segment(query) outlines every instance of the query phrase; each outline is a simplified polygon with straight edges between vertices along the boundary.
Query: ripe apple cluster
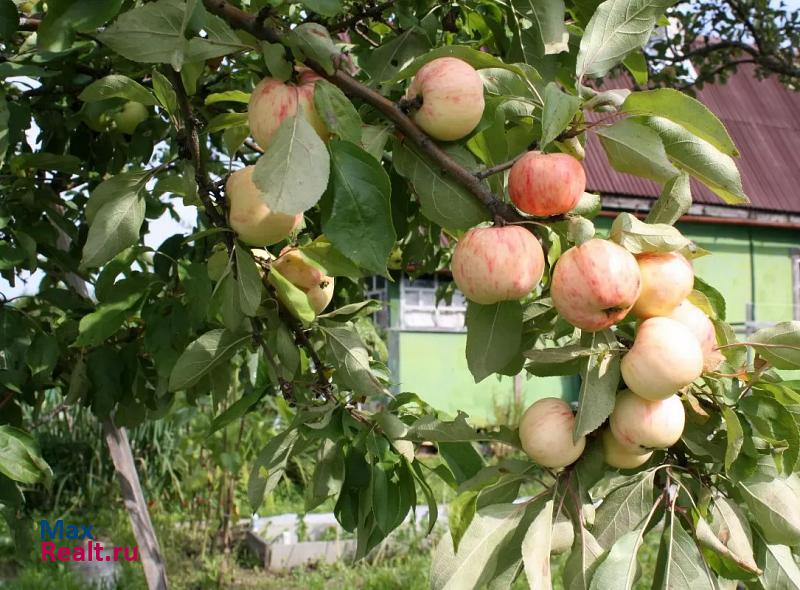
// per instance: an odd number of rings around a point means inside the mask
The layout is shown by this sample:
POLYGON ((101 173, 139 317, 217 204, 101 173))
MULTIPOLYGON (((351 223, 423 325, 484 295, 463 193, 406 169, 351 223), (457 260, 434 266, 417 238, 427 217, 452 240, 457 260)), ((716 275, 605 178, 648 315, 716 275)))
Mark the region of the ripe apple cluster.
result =
MULTIPOLYGON (((315 83, 321 78, 308 69, 299 67, 295 82, 285 82, 268 77, 262 80, 253 90, 248 106, 248 117, 251 134, 262 149, 268 150, 277 129, 285 119, 298 115, 304 117, 324 141, 331 135, 314 106, 315 83)), ((303 214, 289 215, 271 210, 263 198, 263 194, 253 182, 254 165, 249 165, 232 173, 227 179, 226 190, 229 224, 243 243, 260 248, 278 243, 288 238, 299 229, 303 222, 303 214)), ((309 263, 298 249, 287 246, 281 250, 279 257, 272 262, 272 267, 307 296, 310 307, 319 315, 332 300, 334 286, 334 279, 309 263)), ((261 250, 263 257, 272 258, 267 251, 261 250)))

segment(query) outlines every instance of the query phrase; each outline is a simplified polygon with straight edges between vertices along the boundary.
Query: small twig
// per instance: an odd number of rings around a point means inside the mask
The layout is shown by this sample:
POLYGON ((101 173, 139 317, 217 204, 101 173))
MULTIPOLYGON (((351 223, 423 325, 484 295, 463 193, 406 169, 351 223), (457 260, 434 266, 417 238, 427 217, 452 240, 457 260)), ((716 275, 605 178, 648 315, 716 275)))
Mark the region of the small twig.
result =
POLYGON ((388 0, 379 4, 366 7, 354 15, 344 20, 337 23, 333 23, 327 27, 330 33, 336 33, 348 30, 353 27, 361 21, 365 19, 374 19, 380 17, 384 11, 394 4, 394 0, 388 0))
POLYGON ((525 151, 508 161, 480 171, 475 173, 476 178, 482 180, 493 175, 509 169, 528 152, 525 151))
POLYGON ((262 148, 258 145, 252 140, 248 138, 244 140, 244 145, 253 151, 254 151, 260 154, 264 154, 265 153, 263 148, 262 148))

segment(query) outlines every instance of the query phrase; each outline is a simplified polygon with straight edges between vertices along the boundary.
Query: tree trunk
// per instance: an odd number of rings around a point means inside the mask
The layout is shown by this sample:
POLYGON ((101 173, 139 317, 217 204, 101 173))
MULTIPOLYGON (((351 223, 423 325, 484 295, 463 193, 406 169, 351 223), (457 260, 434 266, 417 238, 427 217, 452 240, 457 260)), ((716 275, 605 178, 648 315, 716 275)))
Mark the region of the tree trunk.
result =
POLYGON ((115 425, 109 417, 103 423, 107 443, 116 471, 125 505, 129 515, 149 590, 168 590, 165 566, 161 551, 149 514, 135 466, 132 452, 126 430, 115 425))

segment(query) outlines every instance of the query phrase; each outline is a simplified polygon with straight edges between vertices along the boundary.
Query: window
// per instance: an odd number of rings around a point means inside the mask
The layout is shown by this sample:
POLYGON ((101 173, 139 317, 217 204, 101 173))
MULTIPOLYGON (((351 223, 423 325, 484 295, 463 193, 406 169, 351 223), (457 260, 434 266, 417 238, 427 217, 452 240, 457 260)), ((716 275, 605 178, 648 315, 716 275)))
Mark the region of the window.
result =
POLYGON ((400 298, 401 306, 401 327, 407 329, 445 331, 463 331, 466 311, 466 300, 461 292, 454 291, 450 305, 445 301, 441 301, 436 305, 436 290, 446 286, 450 279, 435 275, 431 277, 417 279, 412 282, 408 278, 402 277, 400 298))
POLYGON ((793 296, 794 320, 800 320, 800 249, 795 249, 792 253, 793 290, 793 296))
POLYGON ((368 298, 377 300, 383 302, 383 308, 373 315, 373 320, 378 327, 386 329, 390 326, 390 317, 389 298, 388 283, 385 277, 379 276, 371 276, 366 278, 366 294, 368 298))

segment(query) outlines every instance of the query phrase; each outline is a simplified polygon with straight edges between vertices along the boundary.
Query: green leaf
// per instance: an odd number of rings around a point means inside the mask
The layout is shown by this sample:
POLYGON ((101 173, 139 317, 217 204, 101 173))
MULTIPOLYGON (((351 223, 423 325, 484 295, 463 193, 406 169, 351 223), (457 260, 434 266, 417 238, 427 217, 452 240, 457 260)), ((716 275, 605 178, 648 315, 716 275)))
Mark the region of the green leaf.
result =
POLYGON ((275 288, 278 299, 286 306, 291 313, 305 325, 309 325, 314 319, 316 315, 309 302, 307 295, 282 275, 273 266, 268 275, 268 282, 275 288))
POLYGON ((16 31, 19 23, 19 14, 13 0, 0 0, 0 39, 10 40, 16 31))
POLYGON ((137 192, 122 193, 112 200, 108 201, 101 205, 90 226, 86 242, 83 248, 83 253, 81 265, 88 268, 100 266, 110 260, 119 253, 139 240, 139 234, 145 215, 145 199, 137 192))
POLYGON ((215 417, 212 422, 207 437, 211 435, 229 424, 245 415, 248 411, 261 397, 261 392, 257 391, 253 391, 244 394, 242 397, 232 404, 221 414, 215 417))
POLYGON ((160 72, 156 69, 153 69, 151 74, 152 78, 153 90, 159 102, 173 120, 180 120, 180 116, 177 98, 177 95, 170 81, 160 72))
POLYGON ((67 49, 72 45, 75 37, 75 32, 91 32, 116 15, 122 4, 122 0, 51 0, 47 5, 47 11, 37 31, 37 43, 40 49, 57 52, 67 49))
POLYGON ((649 74, 647 62, 645 55, 641 50, 635 50, 626 56, 622 63, 633 77, 636 84, 640 86, 644 86, 648 83, 649 74))
POLYGON ((592 577, 604 554, 604 550, 589 531, 579 524, 580 530, 575 539, 572 551, 565 564, 563 578, 565 590, 589 590, 592 577))
POLYGON ((261 301, 263 286, 258 268, 249 249, 237 245, 235 249, 238 295, 239 304, 243 313, 247 316, 251 317, 255 316, 261 301))
POLYGON ((0 425, 0 473, 15 481, 25 484, 33 484, 48 480, 53 476, 50 468, 42 458, 34 438, 25 432, 9 425, 0 425))
POLYGON ((550 557, 553 527, 554 507, 554 502, 551 498, 544 505, 533 521, 526 533, 521 547, 525 572, 530 590, 550 590, 552 586, 551 581, 551 572, 550 557))
POLYGON ((352 103, 340 89, 326 80, 317 80, 314 85, 314 102, 315 110, 325 123, 326 127, 341 139, 357 144, 362 140, 362 120, 352 103))
POLYGON ((301 2, 305 7, 314 12, 323 16, 332 17, 342 12, 343 9, 341 0, 301 0, 301 2))
POLYGON ((179 357, 170 375, 169 382, 169 391, 175 391, 187 389, 198 383, 206 374, 226 361, 238 351, 241 346, 252 337, 248 334, 235 334, 223 329, 216 329, 205 333, 190 344, 179 357))
POLYGON ((458 495, 452 500, 448 506, 448 525, 452 541, 452 545, 456 553, 458 550, 459 544, 465 532, 474 518, 476 510, 476 502, 478 493, 474 491, 467 491, 458 495))
MULTIPOLYGON (((427 35, 417 27, 411 27, 400 35, 365 54, 359 62, 360 67, 367 73, 374 82, 383 82, 392 78, 403 68, 430 48, 430 42, 427 35)), ((396 88, 396 82, 391 81, 383 85, 388 89, 396 88)))
POLYGON ((239 90, 228 90, 226 91, 209 94, 205 99, 204 103, 206 106, 223 102, 233 102, 246 104, 249 103, 250 97, 249 93, 239 90))
POLYGON ((598 6, 587 26, 581 41, 576 66, 576 73, 579 80, 586 76, 595 78, 604 76, 615 66, 624 60, 631 51, 643 47, 650 37, 657 20, 664 10, 673 4, 675 0, 607 0, 598 6))
POLYGON ((616 589, 631 590, 638 574, 638 564, 637 555, 643 541, 644 525, 640 525, 640 528, 626 532, 613 544, 604 560, 599 564, 592 577, 590 590, 609 590, 616 589))
POLYGON ((362 125, 360 146, 373 157, 380 162, 383 158, 386 144, 392 132, 392 128, 386 125, 362 125))
POLYGON ((477 384, 493 373, 502 371, 518 354, 522 335, 522 307, 518 301, 504 301, 486 306, 469 301, 466 317, 467 336, 466 349, 466 356, 469 369, 477 384))
MULTIPOLYGON (((706 297, 710 304, 717 319, 721 320, 725 320, 726 314, 726 303, 722 294, 715 288, 696 276, 694 282, 694 290, 698 291, 706 297)), ((727 349, 731 351, 736 349, 727 349)), ((723 344, 721 340, 719 344, 723 344)))
POLYGON ((545 147, 558 137, 569 125, 580 108, 581 98, 566 93, 560 90, 557 84, 551 82, 546 86, 543 98, 544 102, 542 114, 542 132, 540 146, 545 147))
POLYGON ((659 590, 670 590, 680 588, 718 590, 719 586, 714 575, 710 570, 691 535, 685 530, 677 514, 672 509, 667 516, 667 522, 663 531, 654 580, 652 588, 659 590))
POLYGON ((82 317, 79 324, 79 335, 76 341, 77 346, 95 346, 100 344, 115 333, 132 313, 132 309, 144 298, 146 292, 135 290, 125 294, 111 302, 99 305, 95 311, 82 317))
POLYGON ((264 497, 278 484, 285 470, 286 465, 299 436, 299 430, 290 428, 273 437, 261 451, 253 464, 248 484, 248 498, 252 509, 255 513, 261 505, 264 497))
POLYGON ((662 183, 666 183, 681 172, 669 161, 663 143, 658 134, 639 120, 628 118, 616 122, 610 126, 599 129, 597 133, 611 165, 617 171, 650 179, 662 183))
POLYGON ((532 361, 525 365, 526 370, 534 375, 541 376, 574 375, 580 371, 583 364, 582 359, 593 354, 592 349, 576 344, 569 344, 559 348, 533 349, 523 352, 524 356, 532 361))
POLYGON ((725 458, 725 468, 726 472, 730 471, 733 464, 740 452, 744 441, 744 432, 740 421, 735 411, 727 406, 722 405, 720 409, 726 426, 726 434, 727 440, 725 458))
POLYGON ((360 317, 366 317, 382 309, 384 305, 380 300, 369 300, 348 304, 330 312, 317 316, 321 319, 340 322, 345 322, 354 320, 360 317))
POLYGON ((710 513, 712 519, 710 525, 702 518, 698 518, 696 525, 696 537, 704 551, 705 557, 715 570, 730 578, 741 578, 753 573, 759 576, 761 572, 755 561, 750 527, 740 508, 723 496, 717 496, 714 500, 710 513))
POLYGON ((758 436, 765 440, 773 446, 779 448, 784 470, 788 476, 794 471, 800 457, 800 431, 791 412, 772 396, 759 391, 754 391, 751 395, 744 397, 739 403, 739 407, 751 424, 758 436))
POLYGON ((720 151, 710 143, 698 137, 679 124, 662 117, 650 117, 646 119, 648 126, 655 130, 661 138, 668 157, 676 166, 695 177, 728 204, 741 204, 750 202, 748 197, 744 194, 740 174, 734 161, 731 157, 720 151))
POLYGON ((750 342, 756 343, 754 347, 758 354, 778 369, 784 369, 789 370, 800 369, 800 321, 788 321, 779 323, 773 326, 759 330, 749 338, 750 342))
POLYGON ((661 194, 654 204, 644 222, 652 224, 667 224, 672 225, 679 220, 681 216, 688 211, 692 203, 690 180, 689 174, 681 173, 665 183, 661 194))
POLYGON ((648 115, 663 117, 682 126, 691 133, 709 143, 722 152, 730 156, 739 156, 738 151, 722 122, 704 104, 684 93, 670 88, 658 89, 631 93, 621 107, 621 112, 633 115, 648 115))
POLYGON ((494 432, 483 430, 479 432, 466 421, 467 415, 460 411, 452 421, 443 420, 431 415, 424 415, 411 425, 402 438, 419 442, 429 441, 436 442, 454 442, 494 440, 508 444, 521 449, 520 444, 516 431, 512 430, 506 426, 501 426, 498 431, 494 432))
POLYGON ((766 479, 760 478, 739 482, 737 488, 751 515, 751 520, 759 529, 768 543, 777 544, 795 545, 800 543, 800 496, 785 478, 777 477, 773 479, 766 479))
POLYGON ((565 25, 565 5, 563 0, 512 0, 511 4, 514 10, 529 21, 532 25, 520 32, 524 44, 528 39, 531 45, 535 46, 535 53, 542 56, 569 51, 569 34, 565 25))
POLYGON ((137 82, 123 75, 112 74, 93 82, 82 91, 77 97, 84 102, 89 102, 100 101, 111 98, 122 98, 141 103, 145 105, 155 106, 158 103, 152 93, 146 88, 137 82))
POLYGON ((269 149, 257 162, 253 177, 253 181, 261 192, 261 197, 271 210, 292 215, 306 211, 315 205, 326 189, 330 172, 330 158, 325 145, 308 121, 303 116, 293 116, 284 120, 276 131, 269 149))
POLYGON ((55 367, 58 360, 59 354, 58 340, 53 336, 40 332, 38 332, 32 342, 26 354, 26 364, 30 369, 32 377, 48 379, 50 375, 55 367))
POLYGON ((396 239, 394 227, 392 223, 390 198, 391 186, 389 178, 380 163, 356 145, 346 141, 332 140, 329 145, 331 160, 331 189, 321 205, 323 231, 337 249, 360 266, 376 274, 387 274, 386 265, 396 239))
POLYGON ((93 224, 96 216, 102 206, 125 194, 139 195, 155 172, 154 170, 135 170, 118 174, 103 181, 93 190, 86 205, 85 212, 86 219, 89 224, 93 224))
POLYGON ((610 239, 634 254, 639 254, 649 252, 670 252, 682 250, 690 246, 692 242, 683 236, 678 229, 671 225, 663 224, 652 224, 643 222, 630 213, 620 213, 613 222, 610 232, 610 239))
POLYGON ((8 127, 9 118, 10 116, 4 92, 0 92, 0 167, 2 167, 5 161, 6 152, 7 152, 9 144, 8 127))
POLYGON ((178 71, 185 62, 201 61, 229 54, 246 48, 226 23, 217 17, 206 13, 201 4, 194 2, 195 12, 186 15, 187 4, 180 0, 157 0, 124 13, 111 25, 96 36, 99 40, 117 53, 132 61, 143 63, 169 63, 178 71), (197 37, 187 38, 187 34, 198 32, 186 30, 191 26, 204 29, 207 34, 205 38, 197 37))
POLYGON ((512 64, 507 64, 489 53, 461 45, 447 45, 432 50, 418 57, 396 74, 387 84, 395 84, 416 74, 422 66, 436 59, 444 57, 453 57, 461 60, 469 64, 476 69, 496 68, 508 70, 525 79, 525 73, 520 67, 512 64))
POLYGON ((243 128, 249 131, 248 122, 248 117, 247 113, 241 113, 236 112, 232 113, 221 113, 213 117, 208 123, 207 129, 209 133, 214 133, 232 128, 243 128))
POLYGON ((81 161, 77 156, 42 152, 37 152, 33 153, 25 153, 14 156, 10 161, 10 167, 14 173, 30 169, 58 171, 73 174, 79 173, 81 169, 81 161))
POLYGON ((617 487, 609 492, 596 512, 595 522, 593 532, 597 540, 602 547, 609 549, 625 534, 638 528, 640 524, 648 515, 653 505, 653 498, 655 471, 641 472, 630 480, 617 487))
POLYGON ((301 24, 292 29, 286 36, 286 41, 293 49, 310 60, 321 66, 328 75, 332 75, 335 70, 334 60, 339 54, 326 28, 318 23, 309 22, 301 24))
POLYGON ((620 377, 620 356, 615 350, 617 343, 616 338, 610 329, 599 332, 585 332, 580 339, 582 345, 597 351, 582 362, 580 373, 581 381, 578 410, 575 420, 573 435, 575 441, 598 428, 606 420, 613 410, 620 377))
POLYGON ((364 276, 365 272, 358 267, 349 259, 333 246, 330 241, 324 235, 317 238, 308 244, 299 248, 301 252, 311 264, 316 266, 322 270, 327 276, 344 276, 356 281, 364 276))
POLYGON ((351 324, 343 326, 325 327, 321 325, 320 330, 325 337, 326 345, 324 352, 326 359, 336 368, 336 379, 345 387, 359 394, 369 397, 378 397, 385 394, 385 388, 371 370, 369 360, 369 353, 358 334, 351 324))
MULTIPOLYGON (((407 143, 395 142, 392 152, 394 166, 398 173, 410 181, 421 204, 423 214, 436 224, 449 229, 468 229, 488 219, 490 214, 478 200, 458 183, 448 177, 436 166, 407 143)), ((462 146, 446 146, 445 151, 460 163, 470 169, 475 168, 475 162, 462 146)))
POLYGON ((800 590, 800 568, 790 548, 783 545, 769 544, 756 529, 754 541, 757 562, 763 572, 758 579, 758 587, 764 590, 800 590))
POLYGON ((501 504, 490 506, 476 513, 469 527, 462 537, 457 554, 453 548, 451 535, 444 535, 434 553, 431 571, 431 589, 436 590, 458 590, 466 588, 477 588, 488 582, 504 545, 513 534, 525 514, 525 504, 501 504))

